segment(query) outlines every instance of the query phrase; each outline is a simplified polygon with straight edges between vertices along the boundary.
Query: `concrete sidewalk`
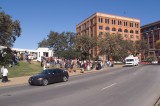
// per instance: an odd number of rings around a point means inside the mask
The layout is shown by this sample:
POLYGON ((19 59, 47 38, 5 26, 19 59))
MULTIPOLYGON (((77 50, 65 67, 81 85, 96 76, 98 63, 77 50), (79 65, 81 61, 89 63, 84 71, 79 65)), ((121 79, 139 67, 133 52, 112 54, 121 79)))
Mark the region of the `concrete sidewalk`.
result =
MULTIPOLYGON (((21 77, 9 78, 10 81, 9 82, 5 82, 5 83, 0 82, 0 87, 11 86, 25 84, 29 83, 28 82, 28 80, 30 76, 25 76, 21 77)), ((82 74, 95 72, 102 71, 100 70, 94 70, 88 71, 84 71, 84 73, 81 73, 80 70, 75 71, 77 72, 69 72, 69 76, 72 77, 70 76, 81 75, 82 74)), ((121 65, 116 65, 113 67, 106 67, 102 69, 105 70, 112 68, 112 69, 115 68, 119 68, 123 66, 121 65)))

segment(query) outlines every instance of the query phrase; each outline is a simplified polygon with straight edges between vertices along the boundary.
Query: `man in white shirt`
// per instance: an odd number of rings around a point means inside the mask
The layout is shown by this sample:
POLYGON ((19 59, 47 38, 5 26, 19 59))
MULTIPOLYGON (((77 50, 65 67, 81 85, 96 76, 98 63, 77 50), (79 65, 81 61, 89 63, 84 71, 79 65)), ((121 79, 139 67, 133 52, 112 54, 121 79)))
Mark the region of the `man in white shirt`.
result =
POLYGON ((8 75, 8 69, 5 67, 4 67, 2 76, 3 76, 2 82, 7 82, 8 80, 7 73, 8 75))

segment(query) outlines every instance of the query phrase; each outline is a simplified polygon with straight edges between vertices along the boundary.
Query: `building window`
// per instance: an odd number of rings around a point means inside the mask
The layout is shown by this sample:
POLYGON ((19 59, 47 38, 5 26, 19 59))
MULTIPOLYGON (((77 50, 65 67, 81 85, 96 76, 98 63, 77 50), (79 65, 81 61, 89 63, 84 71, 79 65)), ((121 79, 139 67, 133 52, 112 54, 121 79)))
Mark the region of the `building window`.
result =
POLYGON ((111 29, 108 27, 106 27, 105 30, 109 31, 111 29))
POLYGON ((105 23, 109 24, 109 19, 105 19, 105 23))
POLYGON ((151 28, 149 28, 149 31, 154 30, 151 28))
POLYGON ((133 38, 135 37, 132 35, 130 35, 131 40, 133 38))
POLYGON ((139 34, 139 31, 136 31, 136 34, 139 34))
POLYGON ((139 28, 139 24, 137 24, 137 28, 139 28))
POLYGON ((99 30, 103 30, 103 26, 99 26, 99 30))
POLYGON ((90 30, 91 34, 93 31, 93 29, 91 27, 90 30))
POLYGON ((126 29, 123 31, 126 33, 128 33, 128 30, 126 29))
POLYGON ((119 27, 118 32, 122 32, 122 29, 120 28, 119 27))
POLYGON ((129 26, 126 24, 128 24, 125 20, 124 25, 125 26, 129 26))
POLYGON ((94 25, 93 24, 93 19, 91 19, 90 22, 90 26, 94 25))
POLYGON ((133 30, 129 30, 131 31, 129 32, 133 34, 135 32, 133 30))
POLYGON ((86 29, 86 24, 84 24, 84 29, 86 29))
POLYGON ((115 20, 114 20, 112 20, 112 24, 114 24, 115 26, 116 22, 115 20))
POLYGON ((143 32, 144 33, 148 32, 147 31, 146 28, 143 32))
POLYGON ((139 36, 136 36, 136 39, 139 39, 139 36))
POLYGON ((122 25, 122 23, 119 19, 118 24, 118 25, 122 25))
POLYGON ((128 38, 128 35, 124 35, 125 38, 128 38))
POLYGON ((133 27, 133 23, 130 23, 130 27, 133 27))
POLYGON ((112 31, 116 31, 116 28, 112 28, 112 31))
POLYGON ((157 26, 153 26, 155 27, 152 29, 156 30, 157 28, 157 26))
POLYGON ((138 28, 139 28, 139 24, 137 23, 135 23, 135 27, 138 28))
POLYGON ((103 23, 103 19, 101 18, 99 18, 99 22, 102 23, 103 23))

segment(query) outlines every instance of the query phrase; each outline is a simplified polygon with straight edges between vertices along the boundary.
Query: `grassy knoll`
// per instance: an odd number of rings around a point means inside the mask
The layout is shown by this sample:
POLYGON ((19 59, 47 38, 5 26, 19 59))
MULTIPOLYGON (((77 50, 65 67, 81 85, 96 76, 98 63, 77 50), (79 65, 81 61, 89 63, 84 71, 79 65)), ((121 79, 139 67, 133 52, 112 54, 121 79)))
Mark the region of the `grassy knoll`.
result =
POLYGON ((41 72, 43 68, 39 65, 41 64, 37 62, 32 62, 32 64, 30 64, 25 61, 21 61, 20 60, 19 65, 16 65, 12 67, 7 67, 8 71, 9 71, 8 76, 10 78, 14 77, 18 77, 27 76, 39 73, 41 72))

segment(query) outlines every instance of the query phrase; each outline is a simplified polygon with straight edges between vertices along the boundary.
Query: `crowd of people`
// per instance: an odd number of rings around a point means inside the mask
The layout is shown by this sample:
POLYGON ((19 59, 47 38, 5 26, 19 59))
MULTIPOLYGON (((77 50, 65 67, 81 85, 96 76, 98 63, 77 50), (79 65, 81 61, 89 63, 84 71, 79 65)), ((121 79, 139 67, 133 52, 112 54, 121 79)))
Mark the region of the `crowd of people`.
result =
POLYGON ((102 61, 85 60, 73 59, 66 59, 53 57, 45 58, 47 57, 42 57, 41 60, 41 67, 43 67, 45 69, 51 67, 55 67, 64 69, 68 70, 69 68, 74 70, 78 68, 82 69, 80 70, 88 71, 94 69, 99 70, 103 69, 106 64, 109 67, 113 67, 113 62, 111 61, 106 61, 105 63, 102 61))
POLYGON ((78 68, 84 68, 84 70, 89 70, 93 69, 93 61, 84 61, 86 60, 82 61, 81 61, 77 59, 70 59, 56 58, 51 57, 49 58, 42 57, 41 63, 41 67, 49 68, 51 65, 51 67, 55 67, 65 69, 67 70, 69 68, 73 69, 78 68))

